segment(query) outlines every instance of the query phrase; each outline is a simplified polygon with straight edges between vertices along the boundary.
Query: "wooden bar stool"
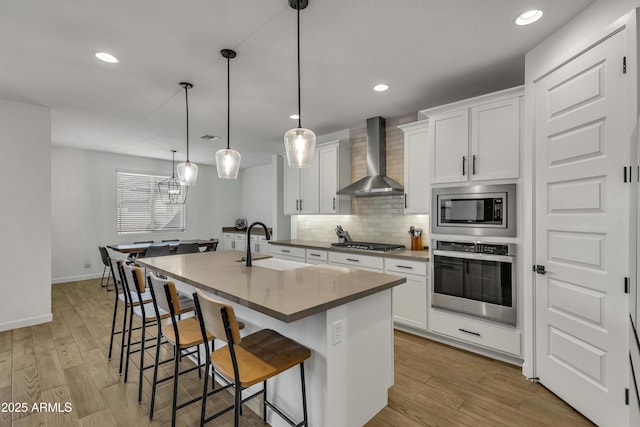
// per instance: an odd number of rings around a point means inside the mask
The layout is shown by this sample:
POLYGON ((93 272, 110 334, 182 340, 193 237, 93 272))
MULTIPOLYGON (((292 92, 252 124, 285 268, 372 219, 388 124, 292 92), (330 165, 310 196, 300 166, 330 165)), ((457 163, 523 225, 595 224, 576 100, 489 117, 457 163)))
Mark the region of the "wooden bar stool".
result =
POLYGON ((241 339, 233 307, 208 297, 198 289, 193 295, 203 338, 208 330, 217 338, 227 342, 227 346, 214 350, 208 346, 208 341, 204 341, 207 354, 205 373, 209 371, 209 366, 213 365, 214 373, 218 372, 231 383, 208 392, 208 375, 205 376, 202 399, 201 426, 223 414, 234 409, 234 426, 238 427, 243 402, 263 394, 263 422, 267 421, 267 408, 271 409, 292 426, 308 426, 304 369, 304 362, 311 354, 309 349, 273 330, 260 330, 241 339), (297 365, 300 367, 303 414, 303 420, 297 424, 271 402, 267 398, 267 380, 297 365), (206 418, 206 397, 234 386, 234 404, 206 418), (242 400, 242 390, 262 382, 263 389, 242 400))
MULTIPOLYGON (((178 385, 179 375, 198 369, 198 374, 201 378, 201 358, 198 346, 204 342, 199 323, 196 317, 190 317, 183 319, 179 319, 180 314, 184 313, 186 308, 181 306, 175 285, 172 281, 161 278, 150 272, 147 277, 150 289, 153 296, 154 306, 158 323, 158 339, 156 350, 152 387, 149 418, 153 419, 155 396, 157 384, 173 379, 172 418, 172 427, 175 426, 177 410, 201 400, 201 396, 179 404, 177 403, 178 385), (160 340, 162 335, 173 347, 173 358, 160 362, 160 340), (158 380, 158 368, 160 364, 170 361, 174 360, 174 374, 158 380), (181 357, 197 354, 198 365, 180 372, 181 357), (170 313, 170 323, 162 325, 163 313, 170 313)), ((208 332, 205 339, 213 344, 214 336, 208 332)), ((194 310, 193 303, 186 310, 194 310)))
MULTIPOLYGON (((146 338, 146 331, 147 327, 157 325, 157 320, 152 298, 151 301, 141 304, 131 306, 129 314, 129 325, 132 325, 134 316, 140 320, 141 324, 141 336, 140 340, 132 343, 131 338, 133 334, 130 326, 129 330, 126 348, 127 348, 124 375, 124 382, 126 383, 128 379, 128 374, 130 354, 140 352, 139 367, 138 390, 138 403, 142 402, 142 391, 144 370, 153 368, 156 363, 144 366, 145 350, 150 348, 157 347, 158 337, 146 338), (146 341, 154 341, 157 342, 146 347, 146 341), (140 344, 138 348, 132 351, 131 346, 140 344)), ((140 300, 142 300, 146 290, 142 272, 139 266, 120 263, 125 289, 129 289, 133 288, 137 293, 140 300)), ((179 299, 184 311, 193 310, 193 303, 191 299, 184 296, 179 299)), ((164 310, 159 314, 161 319, 168 318, 171 314, 164 310)))

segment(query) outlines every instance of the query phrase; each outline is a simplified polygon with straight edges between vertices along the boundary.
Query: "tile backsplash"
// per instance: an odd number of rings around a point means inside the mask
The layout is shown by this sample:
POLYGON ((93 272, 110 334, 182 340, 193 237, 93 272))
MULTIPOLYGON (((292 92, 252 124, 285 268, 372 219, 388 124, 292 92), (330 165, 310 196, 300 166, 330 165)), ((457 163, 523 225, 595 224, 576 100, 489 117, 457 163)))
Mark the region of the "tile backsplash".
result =
MULTIPOLYGON (((404 215, 404 198, 400 196, 376 196, 374 197, 352 197, 352 215, 298 215, 295 221, 298 239, 335 242, 337 238, 334 230, 337 224, 341 224, 354 240, 401 244, 410 248, 409 225, 424 229, 423 244, 428 246, 429 215, 404 215)), ((415 121, 417 117, 416 113, 386 119, 387 176, 401 183, 404 183, 404 136, 398 125, 415 121)), ((363 123, 363 128, 350 129, 351 157, 351 183, 366 175, 366 130, 363 123)))

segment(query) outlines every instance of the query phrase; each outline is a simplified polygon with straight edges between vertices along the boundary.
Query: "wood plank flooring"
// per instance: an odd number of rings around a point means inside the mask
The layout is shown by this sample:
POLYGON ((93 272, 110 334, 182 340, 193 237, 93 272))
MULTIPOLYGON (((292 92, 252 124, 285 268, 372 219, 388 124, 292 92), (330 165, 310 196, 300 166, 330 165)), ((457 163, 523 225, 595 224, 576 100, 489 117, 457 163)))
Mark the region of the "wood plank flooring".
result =
MULTIPOLYGON (((52 304, 53 322, 0 333, 0 402, 27 403, 27 412, 0 412, 0 427, 45 426, 170 426, 172 385, 170 380, 158 386, 154 419, 150 422, 148 415, 152 369, 144 372, 143 404, 137 404, 138 356, 132 358, 128 383, 124 384, 118 372, 119 339, 115 341, 112 361, 107 360, 114 294, 99 287, 99 279, 52 285, 52 304), (32 411, 32 404, 41 402, 61 405, 61 411, 32 411), (65 402, 71 402, 72 411, 64 412, 65 402)), ((395 385, 390 389, 388 406, 368 423, 367 427, 462 426, 591 426, 590 422, 543 387, 526 381, 517 367, 483 357, 405 333, 395 332, 395 385)), ((195 371, 180 377, 180 400, 198 396, 202 386, 195 371)), ((199 424, 200 404, 194 404, 178 411, 177 425, 192 426, 199 424)), ((241 423, 242 427, 263 426, 261 418, 246 409, 241 423)), ((207 426, 231 426, 234 420, 230 413, 212 422, 207 426)), ((207 407, 212 412, 226 403, 210 398, 207 407)), ((171 363, 161 366, 160 376, 170 375, 171 363)), ((160 357, 169 359, 171 347, 167 346, 160 357)), ((146 361, 154 360, 152 350, 147 350, 146 361)))

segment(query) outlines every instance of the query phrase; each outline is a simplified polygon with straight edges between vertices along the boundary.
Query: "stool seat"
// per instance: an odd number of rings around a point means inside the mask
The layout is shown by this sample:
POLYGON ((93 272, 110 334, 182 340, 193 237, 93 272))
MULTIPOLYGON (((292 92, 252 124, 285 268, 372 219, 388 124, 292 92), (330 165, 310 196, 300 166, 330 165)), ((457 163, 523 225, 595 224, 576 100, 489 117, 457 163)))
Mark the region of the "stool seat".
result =
MULTIPOLYGON (((309 349, 286 337, 273 330, 264 329, 242 338, 241 344, 235 345, 235 349, 238 367, 240 374, 240 384, 243 389, 261 382, 293 367, 310 358, 311 354, 309 349)), ((225 348, 221 348, 211 353, 211 360, 218 370, 232 382, 234 375, 233 362, 229 351, 225 348)))
MULTIPOLYGON (((182 349, 190 348, 195 345, 203 343, 203 339, 198 319, 195 317, 191 317, 177 321, 176 325, 180 339, 179 346, 182 349)), ((163 326, 162 333, 171 344, 176 345, 176 336, 174 328, 172 324, 163 326)), ((207 332, 207 340, 210 341, 214 339, 213 335, 207 332)))

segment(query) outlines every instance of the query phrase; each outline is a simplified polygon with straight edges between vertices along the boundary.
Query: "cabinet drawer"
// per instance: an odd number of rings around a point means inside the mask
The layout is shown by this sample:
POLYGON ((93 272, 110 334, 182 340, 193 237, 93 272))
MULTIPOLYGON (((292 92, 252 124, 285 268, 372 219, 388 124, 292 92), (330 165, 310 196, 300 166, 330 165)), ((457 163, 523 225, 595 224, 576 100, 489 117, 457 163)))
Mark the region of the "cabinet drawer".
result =
POLYGON ((252 235, 250 239, 253 242, 257 241, 261 244, 267 241, 266 238, 266 236, 262 235, 252 235))
POLYGON ((285 246, 274 245, 270 245, 270 252, 274 257, 278 257, 280 255, 301 258, 305 259, 305 248, 285 246))
POLYGON ((246 240, 246 234, 235 233, 234 235, 234 239, 239 240, 246 240))
POLYGON ((405 274, 410 274, 423 276, 427 276, 427 261, 420 261, 391 258, 385 258, 385 270, 388 272, 395 272, 405 274))
POLYGON ((431 308, 429 311, 429 318, 428 322, 429 328, 432 332, 445 335, 455 339, 468 342, 488 348, 518 356, 521 356, 521 333, 515 329, 491 324, 478 320, 431 308))
POLYGON ((234 233, 223 233, 223 238, 230 239, 234 239, 234 233))
POLYGON ((337 252, 329 252, 329 263, 337 263, 345 265, 382 270, 384 267, 384 262, 383 258, 379 257, 357 254, 337 252))
POLYGON ((327 251, 321 250, 310 249, 306 249, 306 255, 307 261, 323 261, 323 263, 327 263, 327 258, 328 256, 327 251))

